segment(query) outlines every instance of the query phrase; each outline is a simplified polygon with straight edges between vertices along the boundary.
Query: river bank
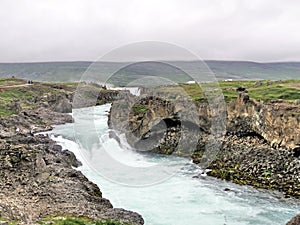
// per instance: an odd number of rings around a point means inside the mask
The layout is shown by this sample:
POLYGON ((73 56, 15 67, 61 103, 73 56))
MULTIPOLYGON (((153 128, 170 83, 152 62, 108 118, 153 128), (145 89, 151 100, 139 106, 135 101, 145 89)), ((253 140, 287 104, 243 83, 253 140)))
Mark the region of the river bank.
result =
MULTIPOLYGON (((64 150, 47 136, 41 135, 34 136, 33 133, 51 130, 53 125, 62 124, 73 121, 71 115, 61 112, 70 112, 70 102, 72 90, 63 87, 59 85, 57 90, 52 88, 50 93, 47 84, 36 87, 20 87, 10 90, 16 93, 21 89, 23 93, 33 94, 27 99, 21 98, 13 101, 5 110, 12 110, 14 114, 0 118, 0 187, 0 220, 8 221, 9 224, 24 224, 28 225, 46 222, 55 225, 56 217, 63 218, 88 218, 92 221, 102 221, 102 224, 143 224, 143 219, 139 214, 122 209, 114 208, 109 200, 105 199, 97 185, 88 180, 81 172, 75 169, 80 163, 71 151, 64 150), (38 92, 33 92, 32 88, 43 91, 43 95, 38 92)), ((111 94, 105 91, 109 99, 111 94)))

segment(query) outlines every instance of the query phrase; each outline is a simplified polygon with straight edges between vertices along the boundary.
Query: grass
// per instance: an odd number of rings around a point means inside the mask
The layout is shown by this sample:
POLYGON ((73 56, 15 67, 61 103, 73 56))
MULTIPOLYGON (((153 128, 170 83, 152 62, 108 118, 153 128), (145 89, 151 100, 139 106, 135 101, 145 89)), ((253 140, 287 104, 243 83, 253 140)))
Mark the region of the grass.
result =
POLYGON ((2 217, 0 217, 0 221, 4 221, 8 223, 8 225, 15 225, 18 223, 15 221, 8 220, 2 217))
MULTIPOLYGON (((250 97, 257 100, 261 100, 267 102, 280 99, 291 102, 293 102, 298 99, 300 99, 300 80, 289 80, 285 81, 273 81, 275 82, 269 81, 222 81, 218 83, 223 93, 224 97, 227 103, 233 99, 237 98, 236 88, 243 87, 247 89, 250 97)), ((205 96, 202 89, 196 84, 180 84, 180 87, 190 96, 192 100, 199 101, 205 101, 205 96)), ((171 91, 175 90, 173 87, 171 91)), ((169 91, 166 88, 165 91, 169 91)))
MULTIPOLYGON (((27 86, 23 86, 9 87, 11 86, 20 84, 28 82, 25 80, 13 78, 8 78, 6 79, 0 79, 0 117, 9 117, 17 112, 15 110, 11 109, 11 105, 16 102, 20 102, 22 108, 30 109, 34 109, 36 107, 35 100, 38 99, 47 94, 55 94, 64 93, 66 94, 74 92, 78 86, 78 83, 72 82, 74 83, 60 83, 48 82, 42 83, 36 82, 32 85, 27 86)), ((91 84, 81 85, 84 91, 85 89, 88 96, 85 97, 93 97, 92 93, 99 93, 100 87, 91 84)), ((105 91, 104 89, 100 91, 105 91)))
POLYGON ((3 86, 8 86, 17 85, 26 84, 27 82, 27 81, 22 79, 16 78, 0 78, 0 87, 3 86))
POLYGON ((139 104, 135 104, 132 108, 132 109, 135 115, 136 114, 143 113, 149 110, 148 108, 144 106, 139 104))
POLYGON ((11 110, 7 109, 6 105, 2 105, 1 103, 0 108, 0 117, 5 117, 3 118, 8 117, 16 113, 14 110, 11 110))
MULTIPOLYGON (((291 102, 293 102, 298 99, 300 99, 300 89, 291 87, 290 85, 293 84, 300 84, 300 80, 289 80, 285 81, 278 81, 274 82, 268 81, 261 81, 261 85, 257 85, 257 82, 249 81, 246 82, 241 84, 240 86, 247 88, 250 98, 267 102, 280 99, 291 102)), ((226 98, 232 99, 234 94, 233 91, 228 91, 228 89, 224 89, 225 83, 224 85, 224 81, 221 85, 224 95, 228 97, 226 98)), ((237 82, 227 82, 235 84, 235 88, 239 83, 237 82)))
POLYGON ((35 98, 38 98, 49 92, 49 88, 45 87, 41 87, 38 83, 37 86, 28 86, 11 88, 6 90, 2 90, 2 92, 0 92, 0 116, 3 117, 8 117, 16 113, 13 109, 9 109, 11 105, 17 102, 21 102, 24 107, 27 102, 26 107, 33 107, 35 106, 34 101, 35 98))
POLYGON ((0 93, 0 95, 1 99, 5 101, 20 100, 29 100, 33 98, 36 94, 31 92, 33 91, 28 88, 24 87, 16 87, 18 88, 10 89, 0 93))
POLYGON ((98 221, 83 217, 63 216, 58 216, 56 217, 48 217, 43 219, 40 223, 42 225, 50 224, 57 225, 131 225, 127 223, 123 223, 119 221, 113 220, 104 220, 98 221))

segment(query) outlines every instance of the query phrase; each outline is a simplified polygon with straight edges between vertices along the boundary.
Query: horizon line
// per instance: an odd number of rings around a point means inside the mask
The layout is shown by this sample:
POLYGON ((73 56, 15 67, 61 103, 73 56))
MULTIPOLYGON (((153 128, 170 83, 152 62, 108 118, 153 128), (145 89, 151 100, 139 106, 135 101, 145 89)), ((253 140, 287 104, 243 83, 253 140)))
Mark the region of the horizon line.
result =
MULTIPOLYGON (((139 61, 142 62, 156 62, 154 61, 161 62, 194 62, 198 61, 211 62, 239 62, 244 63, 242 62, 252 63, 263 64, 282 63, 300 63, 300 59, 299 61, 284 61, 286 60, 278 61, 261 61, 241 60, 227 60, 209 59, 206 59, 202 60, 151 60, 139 61)), ((0 64, 29 64, 48 63, 95 63, 99 62, 106 63, 137 63, 133 60, 134 61, 100 61, 80 60, 60 60, 54 61, 56 60, 52 61, 26 61, 22 62, 18 61, 12 62, 0 62, 0 64)))

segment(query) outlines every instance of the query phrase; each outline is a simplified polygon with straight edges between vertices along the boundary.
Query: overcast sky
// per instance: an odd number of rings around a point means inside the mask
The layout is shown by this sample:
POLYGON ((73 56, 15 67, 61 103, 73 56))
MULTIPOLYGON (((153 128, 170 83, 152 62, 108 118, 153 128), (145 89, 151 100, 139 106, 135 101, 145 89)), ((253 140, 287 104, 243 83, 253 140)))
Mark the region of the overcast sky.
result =
POLYGON ((24 0, 0 0, 0 62, 58 61, 89 60, 94 60, 113 49, 134 42, 150 40, 167 42, 177 44, 194 52, 204 59, 231 60, 272 61, 300 61, 300 0, 145 0, 24 0))

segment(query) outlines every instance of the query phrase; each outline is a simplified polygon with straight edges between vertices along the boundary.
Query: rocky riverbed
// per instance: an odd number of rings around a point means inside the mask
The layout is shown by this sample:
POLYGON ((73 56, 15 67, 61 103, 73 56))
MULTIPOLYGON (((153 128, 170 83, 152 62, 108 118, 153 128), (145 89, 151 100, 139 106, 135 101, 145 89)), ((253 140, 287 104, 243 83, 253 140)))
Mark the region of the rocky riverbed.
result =
MULTIPOLYGON (((9 221, 13 221, 17 224, 37 224, 42 218, 60 215, 71 215, 77 217, 87 217, 96 220, 114 220, 122 223, 137 224, 144 224, 143 219, 139 214, 122 209, 114 208, 108 199, 103 198, 100 190, 96 185, 85 178, 85 176, 74 168, 80 165, 73 153, 67 150, 64 150, 46 135, 32 135, 32 132, 38 132, 48 130, 55 124, 60 124, 73 121, 71 115, 62 112, 70 112, 70 95, 60 93, 57 95, 51 94, 34 98, 35 107, 30 109, 22 108, 24 101, 19 101, 11 104, 17 112, 16 114, 6 118, 0 118, 0 218, 9 221)), ((111 93, 109 95, 105 101, 111 97, 111 93)))

